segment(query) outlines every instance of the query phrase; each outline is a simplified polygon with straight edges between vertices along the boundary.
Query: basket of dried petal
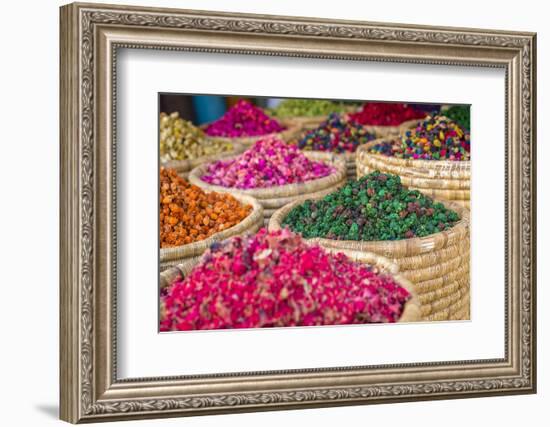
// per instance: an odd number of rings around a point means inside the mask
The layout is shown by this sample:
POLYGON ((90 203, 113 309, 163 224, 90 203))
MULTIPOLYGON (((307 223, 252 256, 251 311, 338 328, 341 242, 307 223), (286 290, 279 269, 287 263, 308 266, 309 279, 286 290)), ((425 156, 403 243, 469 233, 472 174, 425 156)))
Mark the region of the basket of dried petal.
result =
POLYGON ((270 232, 262 228, 256 235, 238 236, 216 244, 200 258, 187 261, 162 273, 160 283, 161 331, 204 329, 334 325, 345 324, 410 322, 420 320, 420 308, 410 282, 399 274, 396 264, 376 254, 350 251, 336 251, 305 243, 301 237, 286 230, 270 232), (231 283, 231 292, 226 288, 231 283))
POLYGON ((276 138, 265 138, 258 141, 250 148, 238 156, 199 166, 192 170, 189 176, 189 181, 193 184, 210 191, 225 192, 250 196, 256 199, 264 208, 264 215, 266 222, 274 211, 288 203, 304 195, 318 196, 328 194, 344 184, 346 176, 346 166, 342 159, 328 153, 308 152, 301 152, 295 146, 291 146, 276 138))
POLYGON ((201 254, 213 243, 238 234, 257 231, 263 224, 263 208, 255 199, 246 195, 210 192, 190 184, 182 178, 178 176, 174 170, 161 168, 160 195, 160 265, 161 271, 186 259, 195 257, 201 254))
POLYGON ((399 177, 375 172, 357 181, 351 182, 336 192, 322 198, 313 199, 306 196, 285 206, 274 213, 269 221, 269 230, 275 230, 286 227, 301 234, 307 240, 319 244, 324 247, 376 253, 399 265, 401 274, 413 283, 421 308, 423 319, 428 320, 469 319, 470 252, 469 211, 460 205, 445 201, 434 201, 415 190, 408 190, 401 185, 399 177))

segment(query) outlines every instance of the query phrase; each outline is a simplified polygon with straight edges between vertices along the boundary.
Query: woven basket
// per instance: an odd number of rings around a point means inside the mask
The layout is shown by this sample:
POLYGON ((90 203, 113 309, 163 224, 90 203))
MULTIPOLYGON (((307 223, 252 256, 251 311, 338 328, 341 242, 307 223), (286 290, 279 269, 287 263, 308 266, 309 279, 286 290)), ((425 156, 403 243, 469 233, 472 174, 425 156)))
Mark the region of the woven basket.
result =
MULTIPOLYGON (((344 254, 353 261, 372 265, 376 273, 390 274, 397 284, 408 290, 412 297, 406 304, 403 312, 398 322, 412 322, 421 320, 421 308, 415 293, 414 288, 410 281, 399 273, 399 267, 386 258, 372 253, 333 249, 327 248, 329 252, 336 253, 340 252, 344 254)), ((201 257, 193 257, 160 273, 160 289, 167 289, 174 281, 182 279, 191 272, 201 259, 201 257)))
POLYGON ((410 189, 415 189, 432 198, 452 201, 468 208, 470 204, 470 161, 428 160, 404 159, 368 152, 368 150, 383 140, 380 139, 368 143, 358 148, 356 160, 357 176, 360 177, 377 170, 381 172, 394 174, 400 176, 402 184, 410 189))
POLYGON ((291 126, 295 128, 297 132, 301 132, 306 130, 310 130, 319 126, 323 121, 327 119, 328 115, 323 115, 319 116, 302 116, 286 118, 280 121, 288 126, 286 127, 291 126))
POLYGON ((334 191, 345 184, 346 180, 346 165, 342 159, 333 155, 327 153, 311 152, 303 152, 310 159, 316 161, 321 161, 332 164, 336 169, 334 173, 325 177, 301 183, 283 185, 269 188, 245 189, 226 188, 221 186, 208 184, 200 179, 206 172, 208 165, 206 164, 200 165, 192 170, 188 178, 190 183, 199 186, 207 191, 228 192, 234 195, 239 194, 250 196, 254 198, 262 205, 266 224, 271 216, 276 210, 289 203, 306 195, 310 197, 321 197, 334 191))
MULTIPOLYGON (((462 219, 450 229, 421 238, 415 238, 396 241, 374 241, 370 242, 333 240, 322 238, 306 239, 327 248, 345 249, 363 252, 372 252, 388 258, 399 266, 401 274, 413 283, 415 292, 421 305, 421 312, 423 320, 449 320, 458 314, 463 315, 465 310, 460 311, 456 306, 457 302, 469 299, 470 277, 470 238, 469 233, 470 215, 468 210, 459 204, 446 201, 441 201, 445 206, 456 211, 462 219)), ((311 197, 305 197, 283 207, 273 214, 269 223, 269 230, 280 229, 284 219, 292 209, 311 197)), ((470 317, 468 311, 468 317, 463 317, 462 321, 470 317)))
POLYGON ((352 153, 344 153, 339 155, 343 157, 343 158, 346 164, 347 180, 354 180, 357 178, 356 165, 356 153, 354 152, 352 153))
POLYGON ((160 249, 160 270, 162 271, 172 266, 176 265, 189 258, 200 256, 212 243, 223 240, 227 238, 249 232, 254 233, 260 229, 264 225, 263 214, 263 208, 254 198, 239 194, 232 195, 243 204, 247 204, 252 206, 252 212, 239 223, 229 228, 214 234, 203 240, 180 246, 160 249))
POLYGON ((246 150, 245 146, 237 143, 233 143, 233 149, 210 155, 200 157, 193 159, 175 160, 171 160, 163 162, 161 160, 161 166, 167 168, 171 168, 176 170, 177 174, 183 178, 187 178, 192 169, 204 163, 209 163, 220 159, 237 155, 246 150))

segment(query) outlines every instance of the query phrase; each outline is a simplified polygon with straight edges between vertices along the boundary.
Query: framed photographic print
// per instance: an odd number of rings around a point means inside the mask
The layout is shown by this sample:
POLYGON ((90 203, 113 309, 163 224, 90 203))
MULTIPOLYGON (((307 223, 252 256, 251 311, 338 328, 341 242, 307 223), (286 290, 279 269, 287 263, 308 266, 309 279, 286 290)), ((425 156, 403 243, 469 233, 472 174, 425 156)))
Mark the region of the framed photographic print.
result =
POLYGON ((513 32, 88 4, 73 4, 61 7, 61 248, 61 346, 60 350, 61 418, 72 423, 84 422, 527 393, 536 391, 536 223, 535 34, 513 32))

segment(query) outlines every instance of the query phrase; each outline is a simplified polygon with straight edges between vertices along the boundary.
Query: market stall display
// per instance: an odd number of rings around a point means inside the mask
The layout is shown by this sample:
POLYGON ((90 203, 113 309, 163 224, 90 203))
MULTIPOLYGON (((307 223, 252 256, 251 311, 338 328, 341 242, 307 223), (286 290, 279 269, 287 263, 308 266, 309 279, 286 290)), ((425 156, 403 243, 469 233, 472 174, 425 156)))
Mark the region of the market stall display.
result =
POLYGON ((287 230, 271 231, 263 229, 253 236, 239 236, 214 244, 199 260, 189 261, 167 272, 161 282, 161 331, 180 330, 333 325, 371 323, 390 323, 419 320, 419 309, 409 282, 397 274, 395 265, 374 254, 331 252, 317 245, 309 245, 298 235, 287 230))
POLYGON ((270 137, 258 140, 253 146, 238 156, 199 166, 191 171, 189 178, 191 183, 209 191, 226 192, 254 197, 264 207, 264 215, 266 222, 276 209, 304 195, 322 195, 327 194, 344 184, 346 175, 345 163, 339 158, 327 153, 302 152, 296 147, 288 144, 277 138, 270 137))

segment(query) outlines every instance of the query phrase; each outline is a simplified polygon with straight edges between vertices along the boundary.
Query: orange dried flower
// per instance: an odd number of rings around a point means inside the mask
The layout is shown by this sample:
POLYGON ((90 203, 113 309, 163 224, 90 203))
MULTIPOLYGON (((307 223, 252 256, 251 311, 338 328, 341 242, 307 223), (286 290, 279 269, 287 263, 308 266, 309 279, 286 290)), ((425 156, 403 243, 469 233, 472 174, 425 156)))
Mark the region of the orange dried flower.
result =
POLYGON ((215 233, 233 226, 239 223, 251 213, 252 209, 251 205, 244 205, 230 194, 212 192, 207 193, 178 176, 174 169, 160 168, 160 212, 159 216, 160 226, 160 247, 165 248, 179 246, 206 239, 215 233))

